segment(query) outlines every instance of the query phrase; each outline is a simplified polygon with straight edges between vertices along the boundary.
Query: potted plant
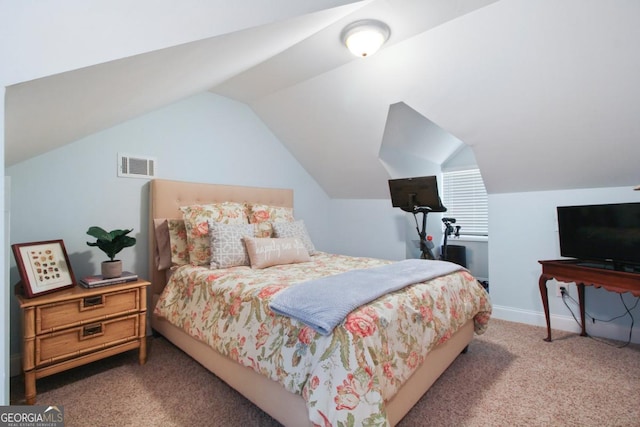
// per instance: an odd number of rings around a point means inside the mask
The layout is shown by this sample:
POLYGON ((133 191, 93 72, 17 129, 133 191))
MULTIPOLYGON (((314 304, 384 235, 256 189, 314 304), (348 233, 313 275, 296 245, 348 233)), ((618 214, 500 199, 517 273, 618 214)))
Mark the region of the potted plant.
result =
POLYGON ((103 278, 110 278, 119 277, 122 273, 122 264, 121 260, 116 260, 115 257, 123 248, 134 246, 137 239, 126 235, 134 230, 131 229, 126 230, 116 229, 108 232, 101 227, 93 226, 88 229, 87 234, 97 239, 97 242, 86 242, 90 246, 96 246, 104 252, 110 260, 101 263, 103 278))

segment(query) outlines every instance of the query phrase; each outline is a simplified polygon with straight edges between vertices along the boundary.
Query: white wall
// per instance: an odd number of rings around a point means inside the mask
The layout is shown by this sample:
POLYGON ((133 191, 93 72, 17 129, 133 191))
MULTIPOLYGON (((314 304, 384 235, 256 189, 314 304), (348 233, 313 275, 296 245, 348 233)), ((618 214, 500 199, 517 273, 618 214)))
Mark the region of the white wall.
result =
POLYGON ((463 246, 465 247, 466 265, 472 274, 479 279, 489 279, 488 243, 487 239, 479 238, 475 238, 475 236, 468 237, 464 236, 457 238, 453 235, 448 237, 448 245, 463 246))
MULTIPOLYGON (((390 200, 370 200, 332 199, 330 203, 330 219, 331 239, 329 248, 330 252, 356 256, 365 256, 395 260, 420 257, 419 238, 413 215, 392 207, 390 200)), ((473 241, 449 237, 449 245, 466 246, 467 267, 476 277, 484 279, 489 278, 487 241, 473 241)), ((427 233, 438 239, 442 238, 442 229, 441 214, 428 214, 427 219, 427 233)), ((439 257, 440 247, 433 249, 435 255, 439 257)), ((421 215, 418 215, 418 223, 421 228, 421 215)))
MULTIPOLYGON (((562 205, 596 204, 640 201, 640 192, 632 191, 631 187, 610 188, 500 194, 489 195, 489 225, 491 240, 489 247, 490 292, 494 308, 494 315, 499 318, 544 326, 545 322, 538 285, 541 268, 537 260, 560 259, 556 212, 556 207, 562 205)), ((592 287, 586 287, 586 311, 598 319, 609 319, 626 312, 617 294, 592 287)), ((559 297, 555 296, 555 281, 548 281, 552 328, 579 331, 578 327, 559 297)), ((596 322, 587 324, 587 332, 596 336, 627 340, 629 332, 630 321, 628 317, 610 323, 596 322)), ((633 311, 637 323, 633 333, 633 342, 640 342, 640 329, 637 325, 640 318, 640 306, 633 311)), ((635 300, 630 294, 623 294, 627 305, 631 306, 635 300)), ((576 287, 572 284, 569 288, 571 294, 577 299, 576 287)), ((574 314, 579 312, 574 306, 574 314)))
MULTIPOLYGON (((6 285, 0 287, 0 322, 2 325, 2 337, 0 340, 0 405, 8 405, 9 401, 9 337, 10 333, 9 322, 10 317, 9 312, 9 298, 10 292, 8 268, 8 222, 5 203, 5 197, 0 198, 0 216, 3 226, 0 230, 0 241, 5 242, 0 247, 0 276, 6 285)), ((4 147, 4 96, 5 90, 1 83, 3 78, 0 76, 0 113, 0 146, 4 147)), ((4 173, 0 177, 0 185, 6 193, 6 187, 4 173)), ((0 150, 0 162, 4 165, 4 150, 0 150)))
MULTIPOLYGON (((295 201, 294 211, 296 217, 304 219, 315 245, 322 251, 329 248, 329 200, 326 194, 246 105, 209 93, 204 93, 124 123, 6 169, 6 174, 11 176, 12 195, 11 218, 11 243, 18 243, 63 238, 75 276, 80 277, 98 272, 105 255, 95 248, 88 247, 85 242, 92 239, 85 234, 90 225, 97 225, 107 228, 134 228, 133 234, 138 240, 135 247, 126 249, 121 253, 124 267, 144 276, 147 271, 147 243, 148 179, 117 178, 117 153, 152 156, 157 158, 157 177, 166 179, 266 187, 293 188, 295 201)), ((17 304, 12 298, 11 311, 11 355, 16 356, 19 351, 19 321, 17 304)), ((13 258, 10 284, 19 281, 13 258)))
POLYGON ((390 200, 369 200, 331 199, 330 206, 331 242, 329 248, 330 252, 354 256, 362 256, 386 259, 399 260, 406 258, 406 237, 405 228, 406 214, 400 210, 392 207, 390 200))

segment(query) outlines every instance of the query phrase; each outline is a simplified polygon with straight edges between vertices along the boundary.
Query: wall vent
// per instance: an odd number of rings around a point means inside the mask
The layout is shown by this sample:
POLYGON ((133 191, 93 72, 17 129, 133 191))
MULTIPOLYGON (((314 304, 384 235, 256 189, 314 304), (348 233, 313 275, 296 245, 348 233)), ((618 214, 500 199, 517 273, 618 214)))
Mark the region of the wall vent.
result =
POLYGON ((156 174, 156 159, 150 157, 138 156, 123 154, 118 154, 118 177, 145 178, 153 178, 156 174))

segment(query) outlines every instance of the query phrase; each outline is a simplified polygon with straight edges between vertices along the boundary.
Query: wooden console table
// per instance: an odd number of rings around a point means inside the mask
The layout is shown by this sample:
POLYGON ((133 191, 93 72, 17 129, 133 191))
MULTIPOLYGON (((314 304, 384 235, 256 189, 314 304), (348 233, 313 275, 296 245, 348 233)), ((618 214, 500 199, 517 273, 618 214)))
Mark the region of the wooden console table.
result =
POLYGON ((539 279, 539 287, 546 319, 547 331, 547 337, 545 341, 551 342, 551 333, 548 296, 546 282, 551 279, 568 283, 576 283, 578 290, 581 324, 582 330, 580 336, 587 336, 585 320, 585 286, 601 287, 609 291, 620 293, 631 292, 635 297, 640 297, 640 274, 601 268, 596 268, 579 265, 577 260, 551 260, 538 262, 542 265, 542 273, 539 279))

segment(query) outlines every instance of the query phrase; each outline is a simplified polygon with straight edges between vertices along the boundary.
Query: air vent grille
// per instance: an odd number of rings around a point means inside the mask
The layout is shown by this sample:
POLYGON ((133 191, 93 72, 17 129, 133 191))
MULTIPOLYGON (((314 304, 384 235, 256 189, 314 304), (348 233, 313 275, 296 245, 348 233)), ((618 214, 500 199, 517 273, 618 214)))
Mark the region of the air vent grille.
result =
POLYGON ((118 154, 118 177, 145 178, 151 178, 155 177, 156 159, 150 157, 129 155, 125 154, 118 154))

